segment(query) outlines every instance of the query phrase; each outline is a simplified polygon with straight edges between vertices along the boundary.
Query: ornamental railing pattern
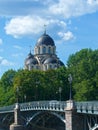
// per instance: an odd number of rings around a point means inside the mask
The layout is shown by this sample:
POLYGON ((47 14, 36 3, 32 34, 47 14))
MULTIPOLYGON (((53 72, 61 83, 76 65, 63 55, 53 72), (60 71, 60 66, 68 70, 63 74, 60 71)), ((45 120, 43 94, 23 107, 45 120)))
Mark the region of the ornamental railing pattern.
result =
MULTIPOLYGON (((57 101, 51 100, 53 101, 36 101, 24 103, 20 103, 19 106, 20 104, 20 111, 24 111, 39 110, 44 110, 59 111, 64 112, 66 106, 66 102, 64 101, 57 101)), ((11 105, 9 106, 1 107, 0 109, 0 113, 14 112, 15 105, 11 105)))
MULTIPOLYGON (((65 112, 66 106, 66 101, 57 101, 53 100, 51 101, 36 101, 24 103, 20 103, 19 106, 20 104, 20 111, 24 111, 37 110, 43 110, 56 111, 65 112)), ((93 114, 97 114, 98 116, 98 101, 89 101, 87 102, 75 102, 75 108, 78 114, 79 113, 93 114)), ((0 108, 0 113, 5 113, 14 112, 15 104, 13 105, 1 107, 0 108)))
POLYGON ((76 102, 76 108, 78 113, 83 113, 94 114, 98 114, 98 101, 90 101, 86 102, 76 102))

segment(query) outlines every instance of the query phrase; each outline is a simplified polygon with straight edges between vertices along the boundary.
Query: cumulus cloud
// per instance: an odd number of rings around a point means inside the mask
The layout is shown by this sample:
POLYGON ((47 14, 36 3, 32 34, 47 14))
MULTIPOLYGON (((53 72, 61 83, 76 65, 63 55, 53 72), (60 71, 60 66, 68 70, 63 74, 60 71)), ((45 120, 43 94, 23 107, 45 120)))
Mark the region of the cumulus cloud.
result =
POLYGON ((24 16, 26 17, 20 17, 12 18, 11 21, 8 22, 5 27, 6 33, 12 35, 16 38, 19 36, 32 34, 36 34, 40 32, 42 30, 42 26, 46 23, 47 25, 47 21, 46 20, 39 17, 33 17, 33 18, 29 16, 24 16))
POLYGON ((97 9, 98 11, 98 0, 68 0, 70 1, 66 0, 59 0, 59 2, 54 4, 53 5, 49 7, 49 11, 54 14, 57 15, 61 15, 65 17, 65 18, 76 17, 74 16, 79 16, 90 13, 95 12, 97 9))
POLYGON ((65 41, 69 41, 73 39, 75 39, 75 37, 72 32, 69 31, 65 33, 61 32, 58 32, 58 35, 65 41))
POLYGON ((31 15, 35 13, 37 14, 35 15, 45 16, 43 17, 52 16, 52 14, 54 14, 58 16, 59 17, 63 16, 63 17, 67 18, 75 16, 79 16, 89 13, 96 12, 94 11, 98 10, 98 0, 44 0, 46 1, 38 0, 7 0, 9 1, 5 0, 1 0, 0 3, 0 15, 3 16, 1 15, 6 16, 4 15, 10 16, 8 15, 13 16, 15 16, 22 15, 22 16, 30 14, 31 15), (36 5, 36 9, 35 7, 36 5), (15 8, 12 8, 13 7, 15 8))
POLYGON ((12 66, 13 64, 14 63, 7 61, 9 60, 2 58, 4 57, 0 57, 0 65, 7 66, 12 66))
POLYGON ((15 37, 16 38, 18 38, 20 36, 27 35, 36 34, 42 31, 43 29, 44 24, 48 25, 53 24, 51 25, 55 24, 55 25, 63 27, 63 28, 66 27, 66 23, 64 21, 60 21, 56 19, 47 19, 37 16, 25 16, 23 17, 17 17, 13 18, 5 25, 5 29, 6 33, 15 37))

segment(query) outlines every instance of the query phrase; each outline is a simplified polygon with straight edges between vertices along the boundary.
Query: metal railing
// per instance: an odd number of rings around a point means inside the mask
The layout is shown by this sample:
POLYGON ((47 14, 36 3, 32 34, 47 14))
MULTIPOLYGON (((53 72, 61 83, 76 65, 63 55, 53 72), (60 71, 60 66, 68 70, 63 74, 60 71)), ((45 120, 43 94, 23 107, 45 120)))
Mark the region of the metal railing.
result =
POLYGON ((98 101, 90 101, 86 102, 76 102, 76 108, 78 113, 83 113, 94 114, 98 114, 98 101))
MULTIPOLYGON (((54 101, 36 101, 24 103, 20 103, 19 106, 20 104, 20 111, 24 111, 39 110, 45 110, 54 111, 58 111, 65 112, 66 105, 66 101, 56 101, 52 100, 54 101)), ((90 101, 86 102, 75 102, 75 106, 78 114, 79 113, 94 114, 98 114, 98 101, 90 101)), ((14 112, 15 104, 13 105, 2 107, 0 107, 0 113, 5 113, 14 112)))
MULTIPOLYGON (((32 102, 22 103, 18 104, 20 105, 20 111, 24 111, 39 110, 44 110, 59 111, 64 111, 66 106, 66 102, 64 101, 34 101, 32 102)), ((15 104, 13 105, 2 107, 0 107, 0 113, 3 113, 14 112, 15 104)))

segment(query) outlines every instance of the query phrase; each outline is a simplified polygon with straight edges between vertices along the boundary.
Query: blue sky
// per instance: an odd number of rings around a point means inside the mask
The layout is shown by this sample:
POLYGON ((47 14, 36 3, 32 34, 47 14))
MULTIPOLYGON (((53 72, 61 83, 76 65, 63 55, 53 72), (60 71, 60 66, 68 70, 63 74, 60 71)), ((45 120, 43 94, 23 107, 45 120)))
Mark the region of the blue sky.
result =
POLYGON ((44 25, 47 25, 46 29, 47 33, 48 34, 53 38, 57 49, 57 54, 60 59, 66 64, 67 61, 69 56, 70 55, 80 50, 85 48, 98 49, 98 0, 44 0, 0 0, 0 78, 4 72, 10 69, 14 69, 16 70, 24 67, 24 61, 30 50, 30 46, 32 46, 32 52, 33 54, 33 49, 39 37, 43 34, 44 30, 44 25))

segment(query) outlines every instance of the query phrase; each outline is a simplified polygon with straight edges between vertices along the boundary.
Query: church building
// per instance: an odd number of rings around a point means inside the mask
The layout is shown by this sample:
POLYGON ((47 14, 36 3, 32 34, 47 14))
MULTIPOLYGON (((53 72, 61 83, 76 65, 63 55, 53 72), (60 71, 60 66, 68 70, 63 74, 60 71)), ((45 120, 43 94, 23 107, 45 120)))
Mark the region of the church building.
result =
POLYGON ((43 35, 38 38, 40 39, 38 39, 34 49, 34 54, 31 53, 31 50, 30 52, 25 60, 25 69, 32 70, 32 69, 36 69, 45 71, 51 69, 56 69, 62 66, 64 66, 64 63, 57 57, 56 52, 56 47, 53 39, 47 34, 46 35, 46 30, 43 35))

